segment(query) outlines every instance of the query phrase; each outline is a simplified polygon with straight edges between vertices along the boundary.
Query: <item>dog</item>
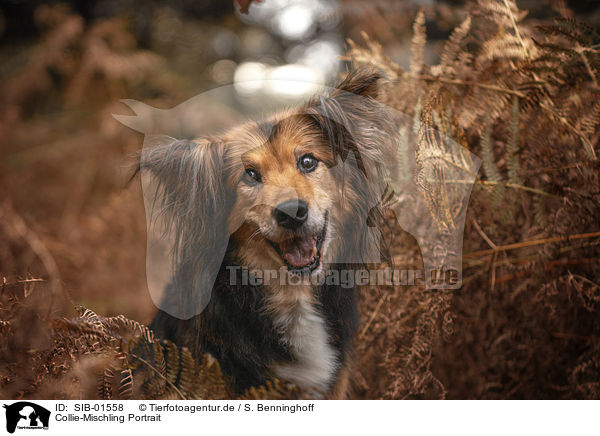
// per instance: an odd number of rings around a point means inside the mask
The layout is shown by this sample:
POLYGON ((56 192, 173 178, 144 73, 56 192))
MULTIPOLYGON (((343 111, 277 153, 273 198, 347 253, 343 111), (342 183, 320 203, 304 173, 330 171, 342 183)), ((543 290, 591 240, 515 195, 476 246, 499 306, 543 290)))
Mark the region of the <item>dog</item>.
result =
POLYGON ((325 273, 363 266, 372 261, 374 255, 386 256, 385 244, 377 240, 382 219, 381 200, 386 175, 394 172, 394 124, 384 105, 376 99, 384 79, 380 72, 370 69, 353 70, 332 91, 314 97, 298 107, 281 112, 264 121, 249 121, 217 136, 178 141, 148 150, 140 160, 140 170, 150 174, 156 179, 162 194, 162 208, 175 238, 174 276, 163 297, 181 307, 198 302, 187 297, 202 288, 209 288, 203 311, 189 319, 181 319, 160 309, 150 326, 157 336, 187 347, 198 357, 209 352, 219 363, 233 390, 238 394, 272 379, 287 381, 316 398, 345 398, 349 390, 354 338, 359 324, 356 287, 346 288, 335 281, 311 280, 325 273))

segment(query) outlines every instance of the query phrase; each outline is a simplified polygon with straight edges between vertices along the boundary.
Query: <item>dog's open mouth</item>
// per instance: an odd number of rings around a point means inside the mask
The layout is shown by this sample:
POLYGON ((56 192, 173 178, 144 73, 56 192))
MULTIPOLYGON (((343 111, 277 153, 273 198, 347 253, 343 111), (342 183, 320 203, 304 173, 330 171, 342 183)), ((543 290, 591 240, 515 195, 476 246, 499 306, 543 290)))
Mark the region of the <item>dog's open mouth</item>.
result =
POLYGON ((322 229, 318 235, 312 235, 296 236, 277 243, 268 239, 267 240, 282 259, 290 271, 307 272, 311 272, 319 267, 320 263, 322 245, 325 238, 328 221, 328 213, 325 217, 325 222, 322 229))

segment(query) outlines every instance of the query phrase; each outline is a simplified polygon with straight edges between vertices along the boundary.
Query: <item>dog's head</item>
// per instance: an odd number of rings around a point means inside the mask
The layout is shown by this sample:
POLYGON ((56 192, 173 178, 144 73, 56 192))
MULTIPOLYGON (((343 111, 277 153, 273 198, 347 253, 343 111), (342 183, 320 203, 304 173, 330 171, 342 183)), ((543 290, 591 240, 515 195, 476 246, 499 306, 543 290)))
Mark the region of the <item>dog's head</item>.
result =
POLYGON ((318 96, 301 106, 276 115, 265 121, 245 123, 216 138, 204 138, 193 141, 181 141, 148 150, 142 155, 141 168, 156 176, 162 195, 163 209, 170 218, 171 230, 175 235, 178 270, 186 277, 213 283, 229 242, 242 265, 262 269, 286 269, 307 274, 317 272, 327 264, 372 261, 374 252, 379 250, 377 235, 370 230, 376 221, 387 173, 393 172, 394 154, 394 124, 386 107, 376 100, 381 76, 374 70, 358 70, 349 74, 345 80, 326 95, 318 96))

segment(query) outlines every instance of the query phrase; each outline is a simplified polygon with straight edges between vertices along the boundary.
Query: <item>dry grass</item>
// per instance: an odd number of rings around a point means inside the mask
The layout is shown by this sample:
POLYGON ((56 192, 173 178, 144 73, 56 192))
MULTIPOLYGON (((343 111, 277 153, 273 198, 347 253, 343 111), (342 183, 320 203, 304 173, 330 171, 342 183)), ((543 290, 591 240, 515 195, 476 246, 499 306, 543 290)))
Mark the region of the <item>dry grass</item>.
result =
MULTIPOLYGON (((360 293, 360 307, 363 324, 357 343, 357 363, 352 376, 353 398, 600 398, 600 324, 599 173, 600 55, 594 31, 567 18, 537 28, 509 2, 482 1, 470 8, 469 17, 451 36, 437 66, 427 66, 423 61, 426 35, 421 19, 415 23, 410 69, 404 70, 384 55, 385 50, 370 40, 351 45, 348 55, 356 64, 374 63, 387 72, 393 82, 382 96, 388 104, 424 123, 430 123, 485 160, 467 212, 464 245, 464 286, 458 291, 427 291, 421 287, 367 288, 360 293)), ((123 357, 122 340, 141 332, 133 323, 109 334, 98 348, 76 329, 67 334, 64 327, 87 322, 74 312, 75 305, 83 305, 107 317, 121 315, 147 324, 154 312, 145 287, 145 222, 140 190, 136 184, 126 187, 116 170, 139 145, 142 139, 119 128, 110 117, 119 98, 136 97, 166 105, 178 92, 174 81, 158 80, 166 65, 153 54, 137 49, 122 20, 90 24, 60 8, 40 8, 37 18, 48 30, 27 56, 24 68, 3 79, 0 110, 0 145, 5 152, 0 163, 0 184, 3 194, 0 204, 0 383, 3 398, 65 398, 150 395, 128 385, 128 369, 138 367, 123 357), (104 53, 90 62, 97 49, 104 53)), ((396 267, 421 267, 422 262, 416 241, 389 217, 389 234, 396 267)), ((247 395, 280 397, 294 394, 277 385, 247 395)), ((189 386, 182 387, 182 396, 218 396, 222 394, 189 386)), ((167 362, 158 372, 178 388, 185 377, 169 374, 167 362)), ((161 385, 163 398, 177 392, 161 385)), ((176 363, 186 357, 180 349, 176 363)))

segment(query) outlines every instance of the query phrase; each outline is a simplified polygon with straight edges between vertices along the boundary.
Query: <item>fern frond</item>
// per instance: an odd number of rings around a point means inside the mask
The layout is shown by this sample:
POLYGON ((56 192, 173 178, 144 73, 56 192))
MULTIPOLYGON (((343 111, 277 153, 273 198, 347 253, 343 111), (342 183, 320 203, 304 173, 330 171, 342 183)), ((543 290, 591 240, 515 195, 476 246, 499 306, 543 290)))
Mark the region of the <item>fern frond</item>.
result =
POLYGON ((512 184, 519 185, 523 184, 519 174, 520 170, 519 150, 519 102, 517 97, 514 97, 509 128, 510 128, 510 133, 509 140, 507 144, 507 155, 506 159, 508 172, 508 182, 512 184))
POLYGON ((180 371, 180 367, 181 363, 180 358, 180 354, 179 350, 176 345, 172 342, 168 341, 163 341, 163 345, 165 346, 167 352, 166 355, 166 374, 167 380, 171 383, 176 384, 180 371))
POLYGON ((348 44, 350 48, 347 53, 342 59, 347 60, 351 60, 353 64, 358 66, 365 65, 370 65, 375 67, 380 71, 384 72, 387 78, 391 80, 395 80, 403 74, 403 69, 391 60, 391 59, 384 51, 383 47, 377 41, 371 40, 365 31, 360 33, 365 42, 366 48, 359 47, 353 40, 347 40, 348 44))
POLYGON ((586 47, 594 44, 599 39, 597 32, 591 27, 580 21, 575 20, 571 18, 557 18, 554 24, 544 25, 537 26, 538 30, 547 35, 549 35, 561 37, 577 45, 586 47))
POLYGON ((113 399, 113 394, 112 385, 115 377, 114 370, 111 366, 107 366, 103 372, 100 376, 98 386, 98 399, 113 399))
POLYGON ((489 22, 494 23, 500 28, 510 29, 514 27, 514 23, 519 23, 527 14, 527 12, 519 10, 516 4, 513 0, 477 0, 477 11, 478 15, 485 17, 489 22))
POLYGON ((482 151, 483 169, 486 176, 488 180, 496 182, 500 182, 502 178, 498 169, 495 163, 495 157, 491 145, 491 134, 489 126, 485 129, 484 133, 480 139, 480 142, 482 151))
POLYGON ((587 110, 584 114, 578 121, 576 128, 582 132, 585 136, 591 137, 596 131, 600 122, 600 96, 598 96, 596 101, 593 104, 591 108, 587 110))
POLYGON ((120 376, 121 378, 119 384, 119 395, 121 399, 131 399, 133 395, 133 376, 131 368, 125 368, 121 371, 120 376))
POLYGON ((410 71, 411 75, 416 76, 420 73, 424 65, 424 52, 426 40, 425 16, 422 7, 417 14, 413 26, 413 34, 411 48, 410 71))
POLYGON ((471 27, 471 16, 467 15, 466 19, 456 28, 454 29, 444 47, 441 57, 441 65, 451 67, 457 60, 458 54, 465 54, 462 51, 462 45, 471 27))
POLYGON ((504 185, 501 183, 502 177, 496 165, 496 161, 492 147, 491 140, 491 125, 488 118, 487 122, 485 124, 485 129, 480 139, 480 143, 482 152, 482 164, 484 173, 489 181, 497 182, 491 189, 491 193, 494 205, 499 206, 503 201, 505 194, 504 185))
POLYGON ((483 59, 491 60, 500 59, 517 59, 522 60, 530 57, 530 52, 533 47, 533 43, 531 42, 524 44, 522 39, 515 35, 506 33, 499 37, 486 41, 482 47, 482 53, 483 59))
POLYGON ((180 367, 179 384, 180 389, 185 392, 193 392, 194 382, 197 377, 197 372, 196 363, 190 351, 186 348, 182 348, 180 354, 181 363, 180 367))
POLYGON ((542 197, 536 196, 533 200, 534 223, 540 228, 545 228, 547 223, 547 218, 546 220, 547 214, 545 209, 544 198, 542 197))

